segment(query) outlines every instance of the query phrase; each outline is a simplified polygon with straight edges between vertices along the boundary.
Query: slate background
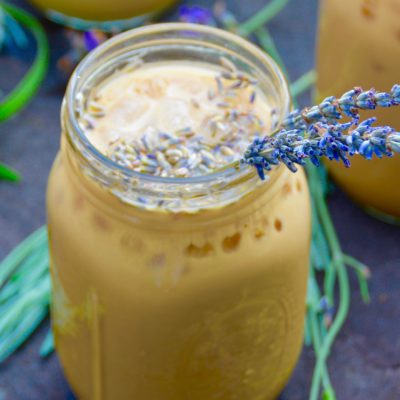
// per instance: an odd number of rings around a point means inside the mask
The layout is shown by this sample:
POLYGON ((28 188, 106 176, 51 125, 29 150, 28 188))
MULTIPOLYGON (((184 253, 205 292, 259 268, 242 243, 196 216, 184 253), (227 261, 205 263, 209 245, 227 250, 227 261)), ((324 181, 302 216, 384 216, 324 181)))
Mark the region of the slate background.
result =
MULTIPOLYGON (((370 285, 372 298, 371 305, 364 305, 360 299, 356 279, 352 278, 352 300, 350 316, 334 347, 329 363, 338 400, 395 400, 400 398, 400 305, 399 298, 400 276, 400 229, 375 220, 358 209, 339 189, 330 197, 330 207, 344 250, 371 266, 373 275, 370 285)), ((43 21, 49 36, 51 48, 51 67, 50 72, 38 95, 18 116, 0 126, 0 159, 18 169, 23 175, 23 183, 16 185, 0 182, 0 258, 4 257, 15 245, 36 228, 45 223, 45 192, 47 175, 59 145, 59 110, 65 86, 66 79, 56 68, 56 60, 67 51, 68 45, 61 28, 47 21, 43 21)), ((56 400, 73 399, 55 355, 44 361, 38 358, 38 349, 48 328, 48 320, 24 347, 0 367, 0 400, 56 400)), ((317 0, 292 0, 289 6, 268 25, 290 73, 291 79, 295 79, 312 67, 314 60, 314 45, 317 15, 317 0)), ((307 398, 313 364, 313 352, 306 348, 291 380, 280 400, 303 400, 307 398)), ((32 58, 33 48, 21 51, 18 59, 0 54, 0 89, 10 90, 26 69, 26 62, 32 58)), ((227 0, 229 7, 241 20, 251 15, 264 4, 266 0, 227 0)), ((185 4, 211 5, 211 1, 185 1, 185 4)), ((21 1, 14 1, 30 10, 29 6, 21 1)), ((303 105, 309 104, 309 97, 304 97, 303 105)), ((174 12, 168 18, 174 19, 174 12)))

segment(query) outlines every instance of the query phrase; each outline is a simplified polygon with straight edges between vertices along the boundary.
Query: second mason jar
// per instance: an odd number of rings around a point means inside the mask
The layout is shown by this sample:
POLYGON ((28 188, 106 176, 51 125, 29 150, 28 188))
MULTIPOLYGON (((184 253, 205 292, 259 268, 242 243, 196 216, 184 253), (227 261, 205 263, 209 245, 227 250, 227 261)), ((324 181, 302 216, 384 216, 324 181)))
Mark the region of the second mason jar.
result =
MULTIPOLYGON (((400 0, 373 1, 369 0, 321 0, 317 69, 318 73, 317 92, 317 102, 330 95, 339 96, 353 86, 361 86, 365 89, 375 88, 380 91, 389 91, 393 85, 399 81, 400 41, 400 0)), ((391 159, 366 161, 360 157, 353 157, 351 169, 347 169, 338 163, 330 162, 327 166, 333 178, 356 202, 373 214, 388 221, 400 222, 400 156, 397 155, 391 159)), ((374 116, 378 117, 378 125, 390 125, 400 130, 400 113, 394 109, 374 110, 374 116)), ((361 116, 366 119, 372 115, 365 113, 361 116)))
POLYGON ((106 31, 117 32, 131 28, 143 22, 143 19, 153 14, 160 13, 177 2, 177 0, 115 0, 111 1, 101 0, 29 0, 36 6, 45 12, 48 18, 58 23, 69 26, 75 29, 84 30, 97 28, 106 31))
POLYGON ((216 69, 223 55, 225 64, 235 65, 257 81, 279 123, 291 108, 288 88, 280 70, 270 58, 254 46, 236 36, 213 28, 183 24, 162 24, 131 31, 110 40, 90 54, 78 67, 69 83, 62 110, 62 145, 51 172, 48 189, 48 219, 53 290, 52 317, 56 348, 66 375, 75 393, 83 400, 209 400, 271 400, 276 398, 286 383, 295 365, 302 346, 310 241, 310 207, 306 180, 303 171, 293 174, 281 167, 274 169, 267 182, 261 182, 253 168, 232 164, 208 174, 186 178, 163 178, 136 172, 123 167, 100 153, 88 140, 77 121, 77 102, 84 103, 90 91, 138 54, 144 67, 158 62, 200 64, 216 69))

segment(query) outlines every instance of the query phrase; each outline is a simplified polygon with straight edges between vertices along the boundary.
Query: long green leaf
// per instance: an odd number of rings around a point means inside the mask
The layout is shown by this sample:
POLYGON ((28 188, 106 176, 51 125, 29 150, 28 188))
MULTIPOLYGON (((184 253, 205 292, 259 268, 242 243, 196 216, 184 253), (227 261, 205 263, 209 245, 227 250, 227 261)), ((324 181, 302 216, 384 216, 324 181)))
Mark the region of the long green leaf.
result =
POLYGON ((0 6, 18 22, 32 32, 37 44, 37 48, 35 60, 29 70, 23 78, 12 91, 0 101, 0 122, 7 119, 24 107, 27 103, 37 91, 41 83, 45 76, 47 70, 49 57, 49 49, 46 34, 39 22, 33 16, 19 8, 8 3, 0 2, 0 6))

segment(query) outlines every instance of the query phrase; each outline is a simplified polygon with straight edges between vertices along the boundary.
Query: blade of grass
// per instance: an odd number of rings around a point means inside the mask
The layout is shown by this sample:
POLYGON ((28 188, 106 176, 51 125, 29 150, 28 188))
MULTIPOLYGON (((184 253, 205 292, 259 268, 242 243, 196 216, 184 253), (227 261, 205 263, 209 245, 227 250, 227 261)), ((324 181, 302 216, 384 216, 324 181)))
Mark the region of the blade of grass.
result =
POLYGON ((243 36, 247 36, 254 32, 270 21, 273 18, 282 11, 282 10, 287 4, 289 0, 272 0, 253 16, 247 20, 240 24, 239 33, 243 36))
POLYGON ((37 48, 35 60, 27 73, 12 91, 0 101, 0 122, 6 120, 21 109, 31 98, 36 92, 45 76, 48 67, 49 51, 46 34, 39 22, 33 16, 19 8, 7 3, 0 2, 3 9, 32 33, 37 44, 37 48))
POLYGON ((297 97, 309 89, 315 84, 317 76, 315 70, 313 69, 304 74, 290 85, 290 89, 293 97, 297 97))
POLYGON ((2 338, 5 333, 13 329, 14 326, 18 325, 22 314, 28 309, 34 305, 44 305, 49 304, 50 298, 50 280, 49 276, 38 285, 28 292, 18 297, 18 298, 14 303, 2 316, 0 323, 0 338, 2 338))
POLYGON ((280 66, 286 77, 289 77, 288 72, 284 63, 269 32, 266 28, 260 28, 254 33, 261 46, 275 61, 280 66))
POLYGON ((364 264, 349 255, 345 254, 343 257, 346 264, 351 267, 355 270, 358 278, 361 296, 361 297, 365 303, 370 303, 370 295, 367 281, 370 277, 371 273, 369 267, 364 264))
POLYGON ((21 177, 19 173, 13 169, 2 163, 0 163, 0 180, 7 180, 12 182, 16 182, 20 181, 21 177))
POLYGON ((50 328, 44 340, 41 345, 39 353, 42 358, 45 358, 49 356, 54 350, 54 337, 51 329, 50 328))
POLYGON ((47 315, 49 309, 42 307, 33 307, 30 312, 23 316, 23 319, 20 320, 20 324, 11 332, 7 335, 5 339, 0 338, 0 364, 3 362, 13 353, 30 337, 47 315))
POLYGON ((11 252, 0 264, 0 290, 12 273, 18 268, 20 264, 30 253, 34 249, 47 241, 47 230, 46 226, 43 226, 29 236, 22 242, 16 247, 11 252))

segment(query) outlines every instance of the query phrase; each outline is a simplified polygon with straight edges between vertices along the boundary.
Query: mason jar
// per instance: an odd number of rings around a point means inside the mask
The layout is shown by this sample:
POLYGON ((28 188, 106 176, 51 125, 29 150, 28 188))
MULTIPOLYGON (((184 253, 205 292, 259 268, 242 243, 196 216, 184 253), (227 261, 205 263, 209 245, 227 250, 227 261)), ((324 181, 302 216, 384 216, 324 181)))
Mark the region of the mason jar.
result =
POLYGON ((86 57, 71 77, 62 107, 62 130, 61 149, 55 160, 49 179, 47 203, 53 291, 52 318, 56 347, 66 376, 80 400, 178 400, 182 399, 261 400, 274 399, 285 385, 296 363, 302 344, 310 243, 310 202, 304 171, 293 174, 283 167, 276 168, 265 182, 260 181, 254 168, 232 164, 208 174, 187 178, 164 178, 139 173, 125 168, 105 157, 90 143, 77 122, 76 111, 77 94, 97 86, 109 73, 140 52, 145 63, 187 61, 215 64, 224 56, 258 81, 261 89, 281 122, 290 109, 289 90, 282 73, 272 59, 253 45, 234 35, 214 28, 187 24, 161 24, 130 31, 108 41, 86 57))
MULTIPOLYGON (((354 0, 350 1, 340 0, 321 0, 317 64, 318 79, 317 84, 317 102, 330 95, 339 96, 353 86, 361 86, 365 89, 375 88, 380 91, 388 91, 399 79, 400 41, 400 0, 354 0)), ((386 220, 395 222, 400 220, 400 187, 397 183, 400 175, 400 155, 392 158, 368 161, 358 157, 351 159, 352 167, 347 169, 338 163, 330 162, 327 165, 333 179, 358 203, 373 214, 386 220)), ((372 112, 378 119, 379 125, 390 125, 400 130, 400 113, 394 109, 380 109, 372 112)), ((361 118, 369 118, 371 114, 363 113, 361 118)))
POLYGON ((138 25, 151 15, 161 12, 175 4, 178 0, 115 0, 111 1, 103 0, 30 0, 30 2, 45 12, 47 17, 57 23, 69 26, 75 29, 86 30, 96 28, 106 31, 122 31, 138 25))

